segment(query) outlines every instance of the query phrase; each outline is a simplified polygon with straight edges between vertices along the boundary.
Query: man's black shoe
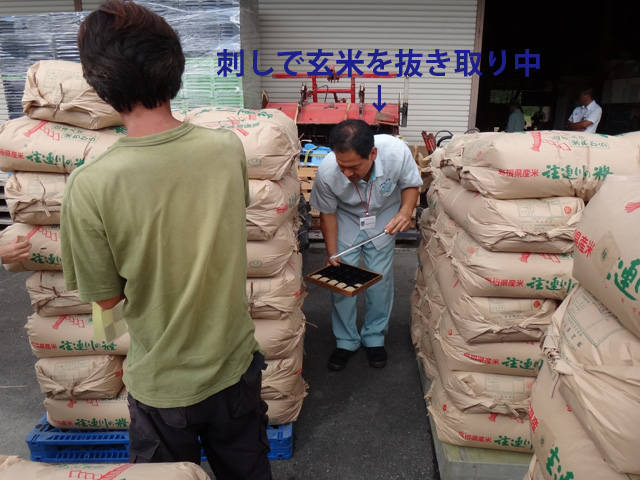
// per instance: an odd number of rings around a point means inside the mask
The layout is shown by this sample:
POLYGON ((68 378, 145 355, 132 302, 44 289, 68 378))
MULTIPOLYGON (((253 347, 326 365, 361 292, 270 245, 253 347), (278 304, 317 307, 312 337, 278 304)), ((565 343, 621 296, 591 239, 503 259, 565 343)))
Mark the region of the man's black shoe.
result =
POLYGON ((382 368, 386 366, 387 360, 387 355, 386 350, 384 346, 380 346, 378 347, 365 347, 365 348, 370 366, 376 368, 382 368))
POLYGON ((340 348, 336 348, 334 352, 331 355, 328 362, 328 368, 335 371, 339 371, 345 368, 350 358, 356 351, 352 351, 340 348))

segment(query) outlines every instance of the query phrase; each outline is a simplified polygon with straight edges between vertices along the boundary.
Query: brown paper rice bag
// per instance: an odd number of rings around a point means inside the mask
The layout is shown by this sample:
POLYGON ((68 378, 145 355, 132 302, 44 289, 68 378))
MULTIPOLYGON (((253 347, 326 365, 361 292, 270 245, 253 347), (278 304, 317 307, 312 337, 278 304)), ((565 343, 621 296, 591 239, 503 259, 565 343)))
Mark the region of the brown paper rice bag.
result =
POLYGON ((189 462, 135 464, 131 463, 70 463, 50 464, 25 460, 12 456, 0 456, 0 479, 5 480, 23 479, 54 480, 68 480, 72 478, 81 479, 138 480, 156 480, 160 479, 183 480, 210 480, 210 478, 200 466, 189 462))
POLYGON ((557 388, 555 379, 545 361, 532 390, 530 413, 530 438, 536 456, 539 460, 545 480, 552 480, 564 474, 565 478, 608 480, 639 480, 639 476, 616 473, 603 457, 557 388))
POLYGON ((54 316, 92 313, 92 303, 84 302, 79 298, 77 290, 69 291, 66 290, 64 278, 62 271, 36 271, 27 278, 26 284, 27 290, 30 296, 32 305, 38 314, 45 316, 54 316))
POLYGON ((81 315, 72 314, 55 316, 42 316, 36 313, 28 317, 25 327, 33 354, 39 358, 64 357, 84 355, 98 355, 102 354, 115 355, 126 355, 129 349, 130 339, 128 332, 112 342, 101 341, 97 342, 93 340, 94 336, 92 315, 87 314, 81 315))
POLYGON ((279 180, 290 171, 292 166, 298 162, 301 149, 296 123, 284 113, 276 109, 255 110, 231 107, 205 107, 189 111, 185 117, 185 121, 207 128, 216 129, 227 129, 232 131, 242 140, 247 162, 249 179, 260 179, 279 180))
POLYGON ((555 375, 559 376, 559 391, 571 407, 576 417, 612 468, 619 472, 640 475, 640 463, 635 442, 640 425, 640 340, 618 322, 617 318, 584 287, 580 287, 566 299, 553 317, 552 323, 543 342, 543 347, 549 364, 555 375))
POLYGON ((48 398, 61 399, 113 398, 125 387, 122 381, 124 356, 106 355, 86 355, 84 356, 75 356, 40 359, 35 366, 36 374, 41 390, 48 398))
POLYGON ((574 240, 575 246, 573 275, 583 285, 618 318, 621 323, 634 334, 640 338, 640 279, 637 274, 640 263, 640 195, 640 176, 625 177, 616 175, 607 178, 599 191, 588 204, 576 229, 574 240))
POLYGON ((453 267, 460 281, 468 293, 473 296, 507 297, 514 298, 549 298, 561 300, 578 284, 572 276, 573 260, 573 253, 562 254, 502 252, 491 252, 480 245, 462 229, 456 234, 451 254, 453 267))
POLYGON ((68 177, 68 174, 59 173, 15 172, 8 180, 5 186, 5 198, 13 222, 34 225, 59 225, 62 200, 68 177))
POLYGON ((504 199, 515 198, 538 198, 555 196, 568 197, 579 197, 587 201, 597 192, 608 175, 640 175, 640 149, 637 143, 618 137, 585 132, 554 131, 550 130, 493 134, 471 140, 464 147, 459 163, 454 166, 459 170, 460 181, 463 187, 496 198, 504 199))
POLYGON ((122 127, 111 127, 98 130, 90 130, 61 123, 52 122, 45 120, 37 120, 26 117, 20 117, 3 123, 0 127, 0 169, 7 172, 22 171, 57 173, 70 173, 76 168, 91 161, 106 151, 115 142, 126 135, 126 129, 122 127))
POLYGON ((532 448, 529 438, 529 419, 521 419, 497 413, 463 413, 452 404, 440 380, 436 379, 432 384, 426 398, 429 413, 432 417, 436 427, 438 437, 440 441, 454 445, 530 453, 532 448))
POLYGON ((98 96, 94 89, 87 83, 83 76, 81 63, 61 60, 41 60, 28 68, 22 104, 25 115, 34 119, 53 121, 92 130, 98 130, 104 128, 123 124, 120 114, 98 96))
POLYGON ((129 428, 131 421, 127 401, 129 396, 125 387, 114 398, 73 400, 45 398, 44 403, 47 414, 47 420, 53 427, 64 429, 95 430, 109 429, 114 430, 124 430, 129 428))

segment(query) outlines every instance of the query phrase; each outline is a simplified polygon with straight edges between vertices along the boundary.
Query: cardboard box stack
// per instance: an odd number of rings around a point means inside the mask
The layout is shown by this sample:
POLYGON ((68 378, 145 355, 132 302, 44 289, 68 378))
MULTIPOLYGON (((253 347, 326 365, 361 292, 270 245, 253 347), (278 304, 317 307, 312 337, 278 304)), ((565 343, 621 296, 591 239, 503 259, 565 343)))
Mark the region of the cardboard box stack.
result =
POLYGON ((536 461, 545 480, 562 475, 566 478, 640 479, 640 459, 637 454, 637 433, 640 428, 640 283, 636 268, 640 263, 640 247, 637 240, 640 229, 637 217, 640 213, 640 176, 607 176, 598 193, 590 200, 575 231, 575 258, 573 274, 581 286, 569 295, 555 313, 542 344, 546 361, 532 394, 530 403, 531 435, 536 461))
POLYGON ((303 346, 305 323, 302 306, 306 291, 302 275, 302 259, 298 244, 299 219, 297 206, 300 198, 300 183, 296 174, 300 149, 296 124, 282 112, 272 109, 254 110, 229 107, 205 107, 186 113, 186 121, 208 128, 231 130, 242 140, 247 160, 252 205, 247 208, 247 261, 247 292, 251 313, 256 329, 256 337, 266 356, 268 367, 263 373, 262 396, 269 406, 268 415, 272 425, 291 423, 297 419, 308 387, 302 378, 303 346))
POLYGON ((640 173, 638 146, 614 137, 549 131, 509 134, 480 133, 453 137, 447 146, 434 152, 431 159, 433 180, 427 195, 429 209, 421 218, 422 241, 414 295, 414 341, 433 384, 426 400, 441 441, 458 445, 531 452, 528 405, 534 381, 542 364, 542 356, 538 343, 548 326, 557 304, 579 285, 573 277, 573 236, 586 202, 599 189, 606 176, 619 170, 624 174, 640 173))
MULTIPOLYGON (((36 368, 42 390, 48 395, 45 403, 49 421, 54 427, 93 428, 127 428, 129 423, 126 393, 121 381, 123 362, 129 346, 128 333, 110 343, 94 341, 91 305, 80 300, 76 292, 65 291, 59 235, 60 207, 68 175, 77 167, 95 158, 126 132, 118 115, 99 99, 82 77, 80 65, 72 62, 52 61, 37 63, 30 69, 25 91, 25 114, 38 116, 11 120, 0 126, 0 169, 12 173, 7 186, 7 200, 14 224, 0 234, 0 244, 11 242, 17 237, 29 238, 32 245, 30 260, 5 266, 10 272, 33 271, 26 284, 36 313, 28 318, 26 327, 33 353, 41 359, 36 368)), ((204 108, 188 113, 189 120, 209 128, 230 128, 244 141, 252 202, 247 210, 248 296, 257 339, 265 353, 269 367, 263 376, 263 396, 268 405, 271 425, 285 424, 296 420, 308 388, 301 375, 305 323, 302 307, 306 292, 302 277, 302 259, 297 247, 299 184, 295 168, 300 148, 295 124, 280 111, 204 108)))

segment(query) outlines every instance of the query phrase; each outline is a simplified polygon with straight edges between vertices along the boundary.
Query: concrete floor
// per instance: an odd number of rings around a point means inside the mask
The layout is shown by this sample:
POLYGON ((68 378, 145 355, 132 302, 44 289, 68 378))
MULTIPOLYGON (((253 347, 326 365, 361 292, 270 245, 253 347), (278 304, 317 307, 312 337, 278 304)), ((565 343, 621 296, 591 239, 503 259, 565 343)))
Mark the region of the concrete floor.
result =
MULTIPOLYGON (((404 240, 397 243, 394 268, 395 282, 395 303, 386 342, 389 358, 388 365, 382 369, 373 369, 368 365, 364 351, 359 351, 350 361, 346 369, 340 372, 327 370, 326 362, 335 345, 330 319, 330 290, 310 284, 309 293, 303 308, 307 321, 303 376, 309 385, 309 391, 298 420, 294 425, 294 446, 292 459, 271 462, 275 480, 313 479, 372 480, 413 479, 440 480, 413 347, 410 338, 410 317, 409 298, 413 289, 413 278, 417 265, 417 240, 404 240)), ((0 454, 9 454, 29 458, 29 449, 24 439, 28 432, 44 414, 43 395, 39 390, 33 366, 37 360, 30 350, 24 325, 28 316, 33 312, 25 286, 28 273, 12 274, 2 269, 0 275, 0 358, 2 362, 0 377, 0 454)), ((304 274, 322 267, 326 259, 323 242, 314 241, 304 253, 304 274)), ((202 465, 211 474, 207 464, 202 465)))

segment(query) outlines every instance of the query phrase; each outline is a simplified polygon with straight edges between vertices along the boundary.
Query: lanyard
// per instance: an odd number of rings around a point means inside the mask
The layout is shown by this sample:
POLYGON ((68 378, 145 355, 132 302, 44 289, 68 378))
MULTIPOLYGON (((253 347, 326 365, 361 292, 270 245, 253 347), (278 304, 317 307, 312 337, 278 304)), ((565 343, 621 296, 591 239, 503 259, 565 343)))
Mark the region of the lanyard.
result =
MULTIPOLYGON (((373 181, 371 181, 369 194, 368 201, 366 205, 365 204, 361 195, 360 192, 358 184, 356 184, 356 189, 358 194, 360 198, 360 200, 365 212, 365 214, 368 218, 369 214, 369 209, 372 191, 373 183, 373 181)), ((366 194, 366 189, 365 192, 366 194)))

